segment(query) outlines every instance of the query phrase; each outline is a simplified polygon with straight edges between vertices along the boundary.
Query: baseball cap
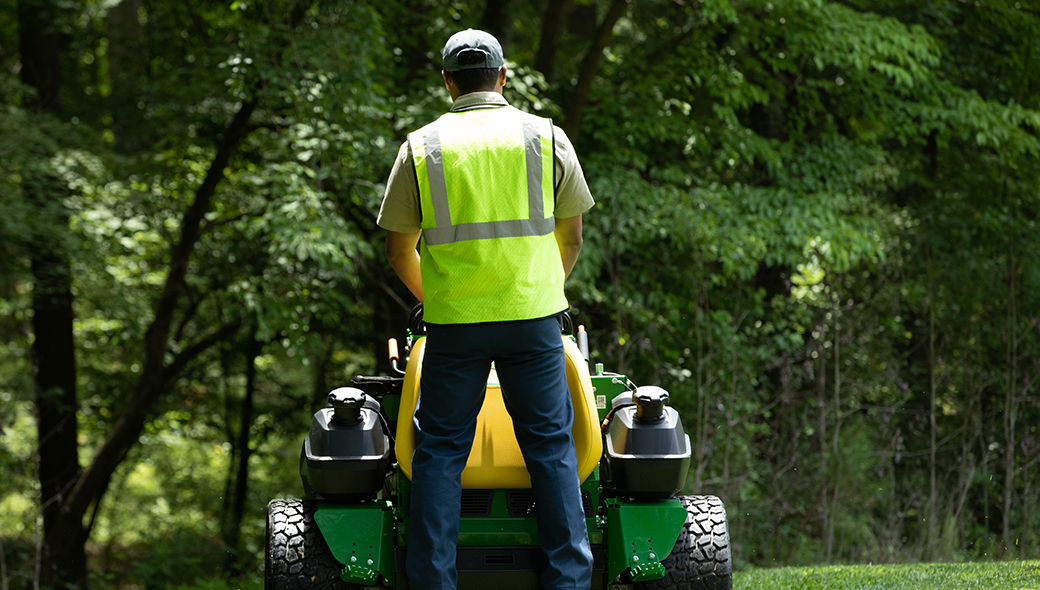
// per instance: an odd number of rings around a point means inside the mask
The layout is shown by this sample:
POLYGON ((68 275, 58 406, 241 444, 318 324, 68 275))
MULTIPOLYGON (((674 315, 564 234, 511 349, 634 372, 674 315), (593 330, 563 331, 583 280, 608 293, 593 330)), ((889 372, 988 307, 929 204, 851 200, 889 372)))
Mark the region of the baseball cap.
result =
POLYGON ((443 69, 448 72, 482 68, 498 68, 504 64, 502 48, 497 39, 492 35, 483 31, 472 29, 467 29, 456 33, 449 38, 442 51, 443 69))

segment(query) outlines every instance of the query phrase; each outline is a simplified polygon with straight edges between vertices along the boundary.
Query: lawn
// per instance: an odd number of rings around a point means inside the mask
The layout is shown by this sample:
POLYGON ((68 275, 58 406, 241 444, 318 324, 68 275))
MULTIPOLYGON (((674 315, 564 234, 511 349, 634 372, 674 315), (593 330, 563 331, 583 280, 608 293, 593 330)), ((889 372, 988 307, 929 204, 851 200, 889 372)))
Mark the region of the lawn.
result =
POLYGON ((772 569, 757 569, 735 573, 734 590, 970 590, 1040 590, 1040 561, 1013 561, 1005 562, 939 564, 834 566, 772 569))

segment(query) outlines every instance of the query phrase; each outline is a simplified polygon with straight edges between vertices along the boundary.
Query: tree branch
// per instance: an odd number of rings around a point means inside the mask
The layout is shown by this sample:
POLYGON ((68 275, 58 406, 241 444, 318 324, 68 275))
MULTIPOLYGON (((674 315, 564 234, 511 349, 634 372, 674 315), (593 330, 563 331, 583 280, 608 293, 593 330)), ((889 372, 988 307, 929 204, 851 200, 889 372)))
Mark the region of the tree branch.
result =
POLYGON ((572 92, 571 98, 567 106, 565 117, 564 130, 573 143, 579 135, 585 107, 591 92, 592 85, 603 57, 603 52, 613 35, 613 27, 630 6, 631 0, 614 0, 598 30, 592 46, 581 63, 578 80, 572 92))
POLYGON ((255 97, 241 104, 220 142, 203 183, 197 189, 194 201, 182 217, 180 237, 173 251, 164 287, 155 308, 154 318, 146 332, 143 368, 132 399, 68 498, 64 508, 72 517, 81 519, 92 502, 100 499, 110 478, 128 447, 135 442, 152 406, 162 391, 160 376, 166 375, 165 358, 174 314, 182 293, 189 260, 201 235, 201 224, 210 208, 214 194, 233 153, 246 135, 249 120, 258 103, 255 97))
POLYGON ((543 16, 542 25, 537 55, 535 61, 535 69, 542 73, 546 81, 550 83, 554 75, 556 56, 561 42, 566 18, 574 0, 548 0, 543 16))
POLYGON ((184 369, 188 364, 206 350, 215 344, 228 338, 240 329, 243 324, 243 320, 239 318, 223 324, 220 328, 194 343, 176 355, 160 376, 161 385, 165 385, 173 381, 184 369))
MULTIPOLYGON (((201 236, 206 213, 210 211, 214 196, 232 156, 251 130, 250 119, 258 104, 262 80, 258 80, 251 98, 241 103, 219 143, 203 182, 196 190, 194 200, 182 216, 180 235, 173 249, 164 286, 155 307, 154 317, 145 334, 143 368, 132 397, 103 444, 81 476, 62 507, 67 516, 81 521, 92 502, 100 501, 105 492, 109 480, 130 447, 135 443, 155 403, 169 382, 176 378, 189 362, 210 346, 238 330, 241 320, 227 324, 183 351, 167 366, 165 362, 173 318, 181 298, 190 259, 201 236)), ((289 26, 294 29, 305 17, 315 0, 303 0, 292 7, 289 26)))
POLYGON ((204 300, 204 297, 192 297, 192 293, 189 285, 185 282, 183 289, 187 292, 188 302, 188 307, 181 316, 179 324, 173 332, 174 333, 173 340, 176 342, 182 339, 184 330, 197 313, 199 307, 204 300))
POLYGON ((194 7, 192 0, 183 0, 194 26, 196 33, 202 41, 204 46, 208 48, 211 47, 211 41, 204 23, 194 7))
POLYGON ((670 39, 650 52, 644 60, 643 64, 654 64, 658 63, 667 55, 682 45, 699 30, 695 23, 688 27, 678 35, 670 39))
POLYGON ((242 219, 250 217, 258 217, 264 215, 267 210, 266 206, 254 211, 248 211, 237 215, 222 219, 215 220, 211 222, 207 222, 203 227, 201 233, 204 235, 215 229, 242 219))

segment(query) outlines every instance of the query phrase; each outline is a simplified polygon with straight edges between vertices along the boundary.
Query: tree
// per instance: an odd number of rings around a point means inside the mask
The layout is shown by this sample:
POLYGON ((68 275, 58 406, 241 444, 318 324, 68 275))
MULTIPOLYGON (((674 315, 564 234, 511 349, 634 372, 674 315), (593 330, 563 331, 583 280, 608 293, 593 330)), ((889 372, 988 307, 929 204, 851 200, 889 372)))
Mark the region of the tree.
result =
MULTIPOLYGON (((58 157, 53 144, 38 156, 42 161, 24 170, 23 191, 39 224, 32 240, 31 268, 34 279, 33 304, 33 368, 38 432, 39 474, 44 530, 43 550, 44 554, 43 583, 48 586, 67 580, 82 585, 87 575, 85 556, 70 549, 87 541, 81 521, 69 522, 63 518, 63 501, 80 476, 76 430, 76 368, 73 331, 73 308, 72 281, 67 234, 68 214, 62 202, 65 192, 57 173, 47 161, 58 157)), ((61 14, 58 4, 44 0, 23 0, 18 4, 19 48, 22 59, 21 79, 35 93, 26 97, 24 107, 39 118, 60 119, 62 80, 59 33, 61 14)))

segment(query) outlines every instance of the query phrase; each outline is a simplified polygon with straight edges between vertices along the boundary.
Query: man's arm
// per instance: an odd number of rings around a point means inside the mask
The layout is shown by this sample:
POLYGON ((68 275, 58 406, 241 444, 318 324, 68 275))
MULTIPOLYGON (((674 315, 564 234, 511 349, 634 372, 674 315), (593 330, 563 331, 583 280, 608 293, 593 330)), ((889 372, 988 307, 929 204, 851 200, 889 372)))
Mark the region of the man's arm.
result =
POLYGON ((582 246, 582 214, 567 218, 556 218, 554 234, 559 248, 565 274, 565 278, 570 274, 576 262, 582 246))
POLYGON ((420 258, 416 248, 421 235, 421 231, 402 233, 388 230, 385 250, 388 261, 397 275, 419 301, 423 302, 423 291, 420 267, 420 258))

